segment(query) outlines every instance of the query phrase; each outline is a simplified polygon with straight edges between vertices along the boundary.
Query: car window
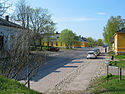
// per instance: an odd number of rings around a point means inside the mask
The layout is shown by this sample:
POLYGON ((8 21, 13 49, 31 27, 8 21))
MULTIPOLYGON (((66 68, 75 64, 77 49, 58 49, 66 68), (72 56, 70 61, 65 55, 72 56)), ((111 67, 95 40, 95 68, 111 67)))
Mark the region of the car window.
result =
POLYGON ((95 54, 93 53, 87 53, 90 54, 95 54))
POLYGON ((94 52, 88 52, 88 54, 94 54, 94 52))

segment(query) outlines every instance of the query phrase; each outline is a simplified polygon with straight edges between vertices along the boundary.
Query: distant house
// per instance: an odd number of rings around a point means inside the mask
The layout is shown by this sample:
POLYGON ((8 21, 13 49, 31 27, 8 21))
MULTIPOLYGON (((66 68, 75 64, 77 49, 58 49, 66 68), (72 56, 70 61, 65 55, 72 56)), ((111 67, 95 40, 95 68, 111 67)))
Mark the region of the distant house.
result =
POLYGON ((17 32, 18 31, 22 31, 22 27, 20 25, 13 23, 9 21, 9 16, 5 16, 7 17, 5 19, 1 18, 0 19, 0 50, 8 50, 10 47, 10 41, 11 37, 15 35, 17 32))
POLYGON ((113 48, 115 52, 117 55, 121 54, 125 54, 125 28, 124 28, 120 30, 115 33, 113 37, 114 37, 114 41, 113 48))
MULTIPOLYGON (((43 44, 43 46, 47 46, 60 47, 65 48, 66 46, 65 42, 61 42, 57 41, 59 37, 60 33, 56 32, 55 34, 51 36, 51 40, 49 41, 45 41, 41 44, 43 44)), ((87 47, 88 42, 87 42, 86 38, 79 36, 79 41, 75 44, 69 44, 73 46, 71 47, 87 47)))

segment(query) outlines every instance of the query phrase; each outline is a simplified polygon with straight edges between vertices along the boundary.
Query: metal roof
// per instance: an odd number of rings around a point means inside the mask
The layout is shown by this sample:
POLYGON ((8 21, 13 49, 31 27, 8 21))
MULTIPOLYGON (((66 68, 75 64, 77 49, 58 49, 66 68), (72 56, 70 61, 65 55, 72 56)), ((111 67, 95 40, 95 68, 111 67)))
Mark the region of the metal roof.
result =
POLYGON ((2 18, 0 18, 0 25, 5 26, 12 27, 21 28, 23 27, 17 24, 6 20, 2 18))
POLYGON ((117 33, 121 33, 119 32, 123 33, 121 32, 125 33, 125 28, 122 28, 122 29, 116 32, 117 33))

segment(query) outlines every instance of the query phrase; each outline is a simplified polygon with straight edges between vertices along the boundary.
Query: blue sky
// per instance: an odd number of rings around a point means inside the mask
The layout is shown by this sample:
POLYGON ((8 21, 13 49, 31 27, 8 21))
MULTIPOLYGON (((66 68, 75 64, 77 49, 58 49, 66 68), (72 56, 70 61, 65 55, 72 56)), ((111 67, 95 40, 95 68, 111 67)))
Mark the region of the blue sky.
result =
MULTIPOLYGON (((125 4, 125 0, 26 0, 29 5, 31 5, 31 7, 36 8, 36 7, 47 8, 52 15, 53 20, 57 23, 56 27, 58 32, 60 32, 64 29, 66 28, 71 30, 78 35, 81 35, 85 37, 92 37, 95 39, 103 38, 102 34, 103 32, 103 27, 106 25, 107 21, 110 17, 111 16, 118 16, 118 15, 122 16, 123 20, 125 17, 125 13, 124 8, 125 4)), ((12 1, 14 1, 13 0, 9 0, 12 1)), ((14 0, 15 1, 17 0, 14 0)))

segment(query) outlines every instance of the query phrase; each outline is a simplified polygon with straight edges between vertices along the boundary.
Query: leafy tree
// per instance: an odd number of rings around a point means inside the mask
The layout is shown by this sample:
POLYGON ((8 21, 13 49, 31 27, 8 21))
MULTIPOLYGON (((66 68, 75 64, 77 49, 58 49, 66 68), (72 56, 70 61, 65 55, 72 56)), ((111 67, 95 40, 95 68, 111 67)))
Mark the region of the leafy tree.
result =
POLYGON ((104 32, 103 35, 105 43, 110 46, 111 45, 111 41, 110 40, 117 31, 125 27, 125 20, 120 17, 122 16, 119 16, 115 17, 111 16, 106 25, 104 28, 104 32))
POLYGON ((76 34, 74 34, 71 30, 65 29, 62 31, 61 30, 61 35, 60 33, 58 41, 63 42, 65 42, 66 47, 68 48, 72 48, 72 44, 74 44, 77 40, 78 42, 78 36, 77 38, 76 34))
POLYGON ((97 42, 98 47, 99 46, 103 46, 104 44, 102 39, 98 39, 97 42))
POLYGON ((92 37, 88 37, 87 40, 89 42, 88 45, 89 47, 93 47, 95 45, 95 41, 92 37))

